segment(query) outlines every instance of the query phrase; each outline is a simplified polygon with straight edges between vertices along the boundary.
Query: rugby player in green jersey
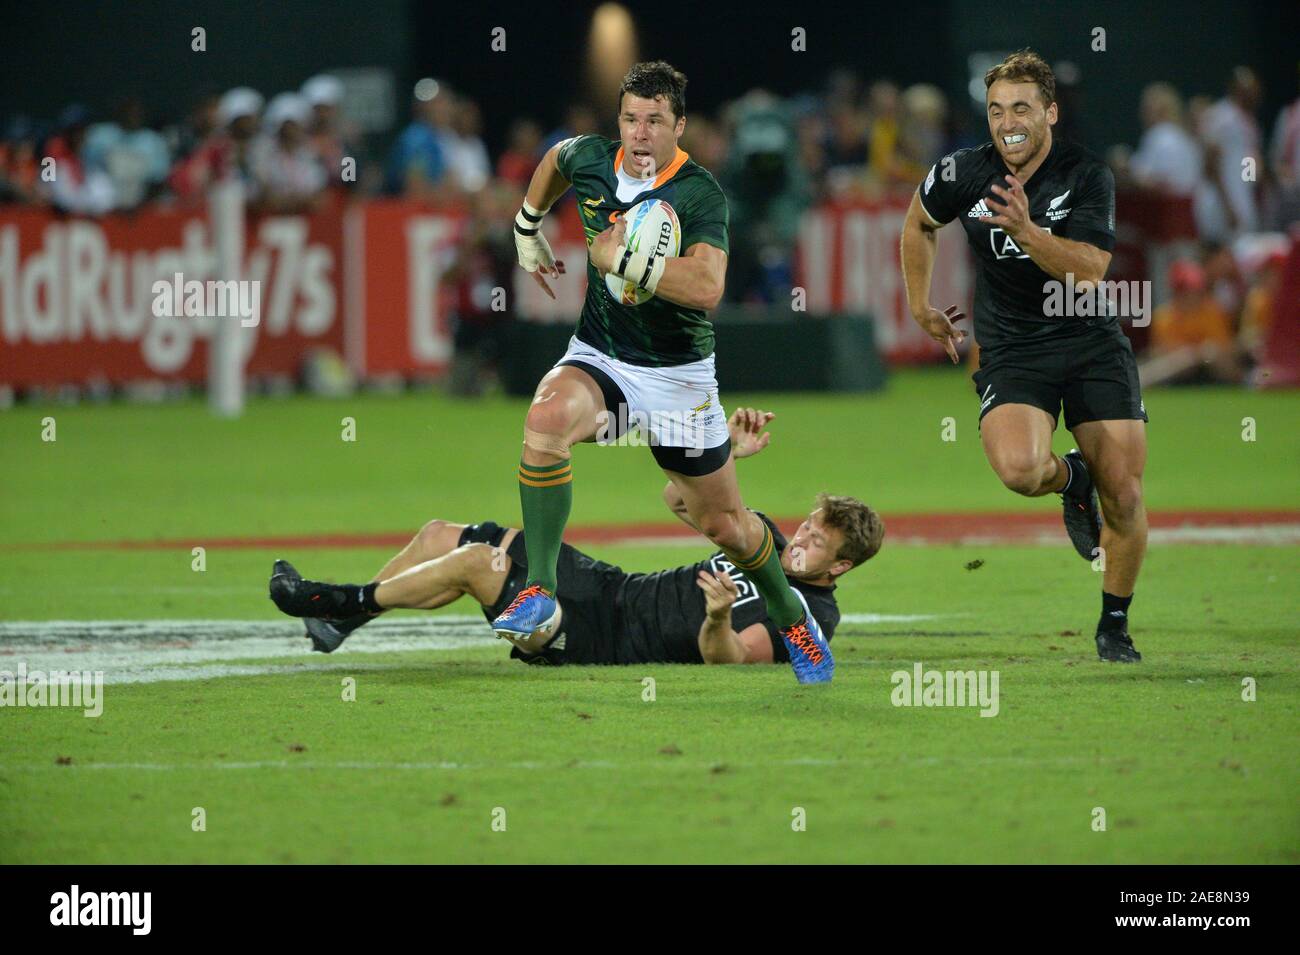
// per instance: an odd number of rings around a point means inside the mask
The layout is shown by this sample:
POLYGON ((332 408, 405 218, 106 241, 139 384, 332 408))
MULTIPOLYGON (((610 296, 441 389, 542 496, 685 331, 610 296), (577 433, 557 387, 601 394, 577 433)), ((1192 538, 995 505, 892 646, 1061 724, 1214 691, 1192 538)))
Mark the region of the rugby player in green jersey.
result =
POLYGON ((492 624, 498 635, 513 639, 550 633, 558 619, 556 566, 573 495, 572 447, 579 442, 618 438, 629 420, 644 423, 652 451, 691 520, 756 585, 787 646, 799 682, 827 682, 835 663, 816 621, 785 576, 770 528, 742 503, 714 369, 714 333, 707 314, 722 298, 728 253, 728 207, 717 181, 677 146, 685 128, 685 75, 661 61, 634 64, 619 88, 618 141, 587 134, 558 143, 545 154, 531 180, 514 228, 519 262, 553 298, 547 281, 564 275, 564 263, 556 261, 541 229, 543 215, 572 185, 584 224, 588 248, 587 290, 579 322, 566 354, 539 383, 525 421, 522 458, 518 469, 528 568, 527 584, 492 624), (670 257, 627 248, 622 214, 646 199, 660 199, 672 207, 681 227, 681 256, 670 257), (610 273, 653 294, 640 305, 625 304, 609 293, 604 277, 610 273))

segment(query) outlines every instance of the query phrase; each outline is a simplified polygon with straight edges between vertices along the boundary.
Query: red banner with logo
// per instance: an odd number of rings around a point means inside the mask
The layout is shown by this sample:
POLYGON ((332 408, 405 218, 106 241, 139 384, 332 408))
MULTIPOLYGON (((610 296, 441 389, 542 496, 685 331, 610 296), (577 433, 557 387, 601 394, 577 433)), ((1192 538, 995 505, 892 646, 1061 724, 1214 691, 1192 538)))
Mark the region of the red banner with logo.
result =
MULTIPOLYGON (((941 359, 943 351, 915 324, 908 311, 899 258, 899 241, 908 203, 897 198, 874 202, 858 201, 828 203, 807 212, 801 224, 796 263, 796 285, 806 290, 806 306, 808 314, 846 313, 869 314, 875 318, 878 347, 892 363, 930 361, 941 359)), ((969 315, 973 291, 972 269, 963 229, 957 227, 939 230, 937 257, 932 277, 931 302, 940 309, 956 303, 969 315)), ((969 319, 960 326, 970 330, 969 319)))
MULTIPOLYGON (((201 381, 206 377, 207 345, 218 322, 240 319, 179 315, 156 283, 205 283, 214 277, 216 252, 206 216, 193 211, 145 210, 135 215, 87 219, 60 216, 47 211, 17 209, 0 212, 0 382, 15 387, 95 382, 120 383, 141 380, 201 381)), ((338 211, 311 216, 271 216, 248 221, 242 278, 258 284, 259 312, 257 324, 246 329, 251 350, 246 367, 250 373, 294 372, 304 352, 314 344, 341 348, 339 264, 341 256, 341 220, 338 211)))
MULTIPOLYGON (((206 379, 208 343, 218 322, 241 319, 183 313, 181 287, 215 278, 217 250, 205 210, 144 210, 134 215, 91 219, 64 217, 42 209, 0 210, 0 384, 18 388, 101 382, 115 384, 146 380, 201 382, 206 379), (177 286, 175 297, 155 284, 160 282, 177 286)), ((464 214, 456 211, 438 211, 399 201, 378 201, 306 215, 252 216, 246 223, 240 279, 258 285, 258 322, 243 330, 248 375, 295 375, 311 349, 322 346, 344 355, 358 375, 441 373, 451 357, 450 291, 441 278, 454 259, 464 214)))

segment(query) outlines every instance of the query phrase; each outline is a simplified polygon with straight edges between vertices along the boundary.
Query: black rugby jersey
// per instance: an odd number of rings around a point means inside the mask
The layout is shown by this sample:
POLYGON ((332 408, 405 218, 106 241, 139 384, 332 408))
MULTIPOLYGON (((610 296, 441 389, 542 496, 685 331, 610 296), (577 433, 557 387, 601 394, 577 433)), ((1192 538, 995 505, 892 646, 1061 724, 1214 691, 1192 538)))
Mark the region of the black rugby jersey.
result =
MULTIPOLYGON (((566 659, 572 662, 664 662, 703 663, 698 646, 698 634, 706 616, 706 600, 696 581, 699 571, 728 572, 740 593, 732 609, 732 628, 737 632, 759 622, 766 626, 776 662, 788 662, 788 653, 776 625, 768 616, 765 601, 753 582, 720 551, 699 562, 657 572, 628 574, 617 592, 619 632, 600 655, 614 654, 617 659, 583 661, 584 649, 574 647, 572 640, 566 648, 566 659)), ((830 639, 841 617, 834 596, 835 586, 820 587, 787 577, 791 585, 802 593, 825 638, 830 639)), ((778 553, 787 547, 787 540, 768 517, 755 511, 771 530, 778 553)))
MULTIPOLYGON (((936 163, 918 190, 920 204, 933 223, 946 224, 958 218, 966 232, 975 260, 974 337, 984 352, 1052 345, 1081 336, 1122 335, 1116 317, 1109 313, 1090 318, 1048 316, 1043 285, 1053 278, 1037 266, 1003 229, 983 222, 995 214, 985 199, 1002 202, 989 188, 995 183, 1007 189, 1005 176, 1011 174, 992 142, 976 147, 958 150, 936 163)), ((1113 175, 1105 164, 1081 147, 1055 138, 1048 156, 1024 186, 1032 222, 1055 235, 1112 251, 1115 243, 1115 195, 1113 175)))

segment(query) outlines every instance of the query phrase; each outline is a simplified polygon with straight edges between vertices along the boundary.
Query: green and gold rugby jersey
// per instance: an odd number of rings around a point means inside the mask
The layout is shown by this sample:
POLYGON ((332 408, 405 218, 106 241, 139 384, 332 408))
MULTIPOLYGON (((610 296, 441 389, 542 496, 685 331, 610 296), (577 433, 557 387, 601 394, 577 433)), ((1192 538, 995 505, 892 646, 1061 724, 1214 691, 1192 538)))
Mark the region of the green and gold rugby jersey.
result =
MULTIPOLYGON (((654 180, 637 180, 621 170, 624 156, 621 144, 598 135, 581 135, 563 143, 557 155, 558 171, 573 185, 588 245, 613 222, 614 214, 624 212, 646 198, 665 200, 676 212, 681 228, 681 254, 700 241, 728 252, 728 208, 725 196, 713 176, 679 148, 672 162, 654 180)), ((679 365, 707 358, 714 351, 714 332, 705 310, 688 308, 655 296, 639 306, 621 304, 609 293, 604 280, 588 258, 587 291, 575 337, 611 357, 632 364, 651 366, 679 365)))

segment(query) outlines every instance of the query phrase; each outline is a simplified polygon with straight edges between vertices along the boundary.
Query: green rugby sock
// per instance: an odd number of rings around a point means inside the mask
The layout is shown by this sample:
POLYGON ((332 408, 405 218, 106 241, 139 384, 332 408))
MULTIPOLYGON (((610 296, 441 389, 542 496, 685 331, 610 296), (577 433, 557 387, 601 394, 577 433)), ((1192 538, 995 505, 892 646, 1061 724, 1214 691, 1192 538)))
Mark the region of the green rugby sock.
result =
POLYGON ((521 460, 519 468, 520 493, 525 535, 524 540, 528 563, 528 585, 539 584, 553 596, 556 591, 556 569, 563 532, 570 512, 572 497, 571 461, 567 460, 551 465, 528 465, 521 460))
POLYGON ((765 600, 769 615, 780 630, 790 627, 804 617, 804 607, 795 594, 784 573, 771 531, 764 522, 762 542, 754 553, 742 559, 729 555, 736 567, 743 572, 752 580, 765 600))

